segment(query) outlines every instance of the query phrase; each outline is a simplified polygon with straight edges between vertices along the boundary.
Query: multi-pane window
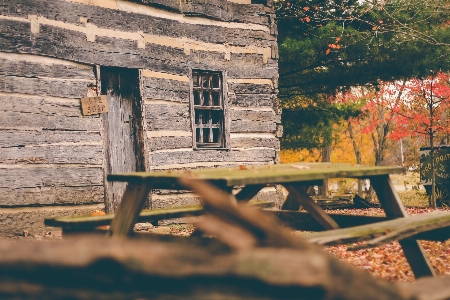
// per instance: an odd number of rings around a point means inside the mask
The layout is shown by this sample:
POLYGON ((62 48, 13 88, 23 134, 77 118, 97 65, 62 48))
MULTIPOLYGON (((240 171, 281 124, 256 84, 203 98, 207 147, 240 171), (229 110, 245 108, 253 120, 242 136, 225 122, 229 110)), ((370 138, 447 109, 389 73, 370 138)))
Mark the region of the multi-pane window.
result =
POLYGON ((224 106, 224 102, 223 79, 222 72, 198 70, 193 70, 192 77, 192 96, 191 103, 193 122, 194 139, 196 148, 225 148, 224 106))

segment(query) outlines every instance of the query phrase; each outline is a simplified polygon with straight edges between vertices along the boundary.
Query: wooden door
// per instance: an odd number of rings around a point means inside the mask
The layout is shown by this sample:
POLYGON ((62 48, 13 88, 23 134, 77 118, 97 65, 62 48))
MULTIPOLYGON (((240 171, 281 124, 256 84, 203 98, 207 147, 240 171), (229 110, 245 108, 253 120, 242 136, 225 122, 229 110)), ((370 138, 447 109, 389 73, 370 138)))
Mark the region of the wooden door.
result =
MULTIPOLYGON (((143 127, 143 108, 140 89, 140 78, 138 69, 133 69, 110 67, 100 67, 101 88, 102 93, 107 95, 109 110, 104 116, 105 152, 105 174, 130 172, 135 171, 144 171, 145 169, 143 127)), ((126 184, 119 182, 106 182, 105 187, 105 208, 107 213, 114 212, 121 200, 126 184)))

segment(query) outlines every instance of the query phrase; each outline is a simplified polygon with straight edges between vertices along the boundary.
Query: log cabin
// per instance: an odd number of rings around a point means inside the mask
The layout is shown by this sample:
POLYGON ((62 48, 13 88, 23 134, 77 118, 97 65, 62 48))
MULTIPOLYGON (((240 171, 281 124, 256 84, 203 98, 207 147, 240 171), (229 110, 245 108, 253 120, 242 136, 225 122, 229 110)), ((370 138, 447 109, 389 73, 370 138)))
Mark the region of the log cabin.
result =
MULTIPOLYGON (((113 212, 120 199, 124 185, 106 182, 106 174, 134 171, 183 169, 277 163, 282 128, 280 124, 281 111, 277 98, 278 59, 276 22, 271 0, 131 0, 0 0, 0 224, 5 224, 8 209, 22 208, 21 212, 32 212, 27 207, 43 207, 47 211, 57 206, 65 209, 104 204, 107 212, 113 212)), ((197 201, 190 193, 152 191, 147 206, 153 208, 187 204, 197 201)), ((261 192, 262 197, 280 197, 280 192, 269 186, 261 192)))

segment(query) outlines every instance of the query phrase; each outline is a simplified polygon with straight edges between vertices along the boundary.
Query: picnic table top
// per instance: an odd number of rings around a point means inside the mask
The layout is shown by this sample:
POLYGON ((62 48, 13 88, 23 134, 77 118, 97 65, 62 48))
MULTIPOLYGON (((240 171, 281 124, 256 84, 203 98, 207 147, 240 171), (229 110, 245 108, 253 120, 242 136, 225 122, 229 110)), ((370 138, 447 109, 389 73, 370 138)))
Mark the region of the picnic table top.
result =
POLYGON ((155 188, 178 188, 182 188, 177 181, 181 177, 187 177, 205 180, 218 185, 229 187, 240 185, 283 184, 297 182, 308 182, 321 180, 331 178, 366 178, 404 172, 404 168, 397 166, 369 166, 353 164, 335 163, 295 163, 291 164, 276 164, 266 165, 242 166, 230 168, 211 168, 188 170, 175 170, 144 172, 135 172, 120 174, 111 174, 107 176, 107 181, 119 181, 133 183, 145 183, 150 185, 155 188))

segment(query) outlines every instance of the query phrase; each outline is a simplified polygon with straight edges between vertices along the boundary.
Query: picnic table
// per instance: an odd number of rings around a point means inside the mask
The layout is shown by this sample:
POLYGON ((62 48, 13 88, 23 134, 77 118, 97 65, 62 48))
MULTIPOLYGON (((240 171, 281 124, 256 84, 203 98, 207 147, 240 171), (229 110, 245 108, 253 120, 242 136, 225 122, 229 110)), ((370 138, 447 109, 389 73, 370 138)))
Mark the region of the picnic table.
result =
MULTIPOLYGON (((282 206, 283 210, 297 211, 301 206, 326 230, 339 229, 339 225, 333 218, 322 210, 320 206, 315 203, 307 192, 308 187, 321 184, 324 179, 335 178, 350 178, 369 179, 388 218, 402 218, 407 216, 406 211, 388 176, 394 173, 403 173, 405 168, 393 166, 367 166, 351 164, 321 163, 296 163, 256 166, 241 166, 233 168, 205 169, 171 171, 140 172, 108 175, 107 180, 124 182, 128 183, 121 202, 111 223, 110 229, 112 236, 125 236, 130 235, 151 189, 169 189, 180 190, 187 189, 178 181, 182 177, 187 177, 204 180, 218 187, 227 192, 238 201, 248 201, 268 184, 279 184, 285 187, 289 193, 282 206), (232 195, 233 187, 243 187, 237 194, 232 195)), ((421 245, 417 240, 406 239, 399 241, 404 251, 406 257, 416 277, 429 276, 435 276, 434 271, 421 245)))

